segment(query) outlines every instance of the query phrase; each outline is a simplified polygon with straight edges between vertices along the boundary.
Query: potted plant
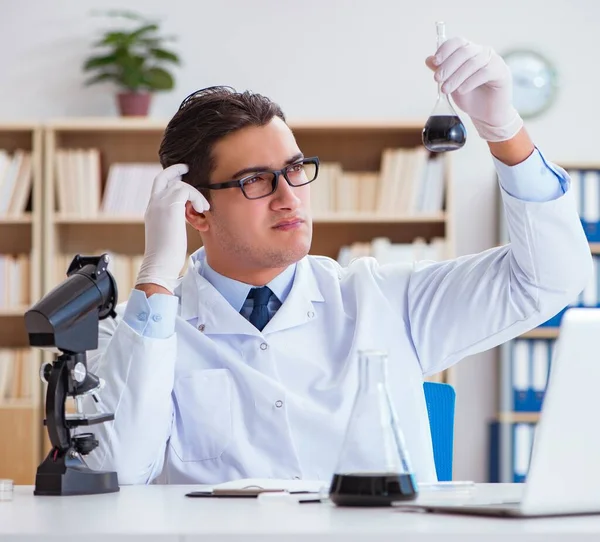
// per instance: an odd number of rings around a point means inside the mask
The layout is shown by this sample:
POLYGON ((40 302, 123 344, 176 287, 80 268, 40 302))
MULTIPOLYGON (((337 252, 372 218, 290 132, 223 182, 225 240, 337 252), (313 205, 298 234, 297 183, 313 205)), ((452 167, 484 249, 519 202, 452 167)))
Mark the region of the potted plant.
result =
POLYGON ((174 78, 165 66, 180 63, 178 55, 166 48, 163 44, 175 38, 158 36, 159 25, 135 13, 127 11, 109 11, 105 15, 129 19, 136 24, 132 30, 116 29, 105 32, 100 40, 93 45, 100 50, 85 60, 83 71, 97 73, 86 81, 86 85, 109 81, 114 82, 121 90, 117 95, 119 110, 122 116, 144 116, 148 114, 152 92, 170 90, 174 87, 174 78))

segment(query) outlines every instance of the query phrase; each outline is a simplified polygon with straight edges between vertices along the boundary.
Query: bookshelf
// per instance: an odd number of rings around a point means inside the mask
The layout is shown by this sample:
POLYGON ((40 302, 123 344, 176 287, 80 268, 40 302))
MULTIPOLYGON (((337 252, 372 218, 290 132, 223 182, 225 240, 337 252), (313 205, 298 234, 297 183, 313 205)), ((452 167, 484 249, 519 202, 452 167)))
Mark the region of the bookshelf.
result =
MULTIPOLYGON (((123 215, 66 213, 61 210, 57 158, 61 152, 70 149, 97 149, 99 153, 101 196, 105 193, 111 165, 119 163, 158 163, 158 148, 167 122, 153 119, 122 118, 108 119, 81 118, 49 121, 44 128, 43 246, 42 292, 47 292, 62 280, 70 259, 77 253, 96 254, 105 250, 134 259, 144 253, 144 224, 142 215, 123 215), (63 260, 57 266, 57 256, 63 260)), ((453 257, 455 248, 452 208, 452 179, 451 156, 447 154, 441 157, 444 197, 443 209, 437 212, 407 215, 370 212, 340 212, 316 213, 313 217, 313 243, 310 252, 337 258, 341 247, 357 242, 366 243, 377 237, 386 237, 393 243, 410 243, 417 238, 426 239, 445 238, 445 258, 453 257)), ((346 172, 379 172, 383 150, 387 148, 412 148, 421 146, 422 122, 289 121, 298 143, 306 156, 318 155, 321 163, 338 162, 346 172)), ((200 247, 199 235, 188 226, 188 254, 200 247)), ((431 379, 453 383, 452 372, 446 371, 431 379)), ((129 292, 119 288, 119 302, 126 300, 129 292)))
MULTIPOLYGON (((530 344, 543 343, 547 345, 549 367, 553 345, 559 337, 559 327, 560 317, 556 316, 540 326, 521 335, 499 347, 499 406, 495 422, 491 425, 496 425, 497 436, 492 438, 490 445, 491 460, 497 463, 497 479, 492 481, 506 482, 521 481, 525 479, 526 473, 521 473, 516 480, 514 469, 514 458, 520 453, 518 449, 519 445, 515 440, 515 427, 519 425, 531 427, 532 435, 528 445, 532 444, 535 432, 535 427, 540 417, 539 409, 517 410, 515 404, 514 373, 515 369, 512 348, 516 341, 527 340, 530 344)), ((559 162, 560 166, 570 174, 580 216, 589 241, 591 255, 600 255, 600 240, 594 237, 600 217, 593 217, 588 220, 586 214, 589 203, 584 200, 592 194, 582 194, 583 172, 598 172, 596 192, 593 206, 600 208, 600 163, 571 163, 559 162)), ((600 306, 600 292, 594 287, 594 302, 590 305, 589 298, 574 300, 572 306, 600 306)), ((508 242, 502 209, 500 208, 500 244, 508 242)), ((537 387, 533 374, 536 368, 530 368, 529 388, 537 387)), ((600 268, 596 265, 596 273, 600 273, 600 268)), ((530 357, 529 364, 535 363, 530 357)), ((544 388, 541 392, 543 398, 544 388)), ((525 455, 530 453, 530 448, 525 455)))
MULTIPOLYGON (((44 233, 44 268, 53 271, 44 275, 44 292, 48 291, 60 281, 53 262, 56 254, 96 253, 101 250, 109 250, 119 254, 134 256, 142 254, 144 247, 144 228, 142 216, 113 215, 79 216, 62 212, 57 206, 57 170, 55 166, 57 154, 66 149, 98 148, 100 157, 100 181, 104 192, 111 165, 116 163, 158 162, 157 151, 167 122, 150 119, 76 119, 56 120, 47 124, 45 132, 45 152, 44 233)), ((443 158, 444 207, 440 211, 423 214, 401 215, 391 212, 315 212, 313 218, 313 243, 310 252, 337 258, 341 247, 355 243, 367 243, 378 237, 386 237, 393 243, 410 243, 417 238, 428 240, 441 237, 446 240, 446 258, 454 255, 454 231, 452 223, 452 196, 451 157, 447 153, 443 158)), ((422 122, 369 121, 293 121, 289 123, 305 156, 319 155, 321 163, 339 163, 345 172, 366 172, 377 173, 381 167, 383 149, 421 147, 422 122)), ((200 247, 199 235, 188 226, 188 253, 200 247)), ((120 301, 126 300, 127 292, 121 291, 120 301)), ((447 381, 451 380, 448 372, 443 378, 447 381)))
MULTIPOLYGON (((0 257, 28 255, 27 272, 19 267, 18 278, 26 303, 9 303, 0 307, 0 348, 7 357, 0 357, 0 389, 4 388, 0 396, 0 478, 11 478, 18 484, 32 484, 40 457, 41 449, 41 384, 38 377, 41 354, 39 350, 30 349, 23 316, 30 303, 40 297, 42 282, 41 276, 42 248, 42 128, 34 123, 0 124, 0 148, 14 160, 16 151, 30 152, 30 169, 25 176, 31 184, 24 194, 26 198, 24 212, 14 213, 3 213, 0 217, 0 257), (16 354, 20 349, 24 352, 23 356, 16 354)), ((8 190, 12 197, 24 179, 19 172, 12 189, 8 190)), ((1 282, 6 281, 7 289, 14 289, 10 277, 3 275, 1 282)), ((4 169, 3 176, 5 183, 9 175, 4 169)))

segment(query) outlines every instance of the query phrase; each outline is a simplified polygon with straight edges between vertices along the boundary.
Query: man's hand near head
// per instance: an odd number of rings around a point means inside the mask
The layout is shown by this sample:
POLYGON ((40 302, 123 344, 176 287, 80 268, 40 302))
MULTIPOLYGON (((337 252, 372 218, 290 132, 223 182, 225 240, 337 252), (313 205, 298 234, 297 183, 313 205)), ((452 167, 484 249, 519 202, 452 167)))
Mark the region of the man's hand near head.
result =
POLYGON ((180 272, 184 265, 187 251, 187 241, 185 211, 188 200, 199 214, 209 210, 210 206, 207 200, 197 189, 182 181, 182 176, 188 172, 188 166, 184 164, 175 164, 163 170, 154 180, 151 196, 145 214, 145 248, 144 257, 137 276, 135 288, 145 292, 147 297, 159 293, 172 295, 178 282, 180 272))

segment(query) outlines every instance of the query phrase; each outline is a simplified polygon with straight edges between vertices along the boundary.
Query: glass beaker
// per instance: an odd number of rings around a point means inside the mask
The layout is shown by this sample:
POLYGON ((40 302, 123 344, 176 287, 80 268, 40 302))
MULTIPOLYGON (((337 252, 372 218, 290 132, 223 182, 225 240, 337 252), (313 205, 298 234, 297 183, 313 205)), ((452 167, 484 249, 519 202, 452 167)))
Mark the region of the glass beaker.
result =
MULTIPOLYGON (((422 140, 424 145, 429 151, 436 152, 443 152, 455 150, 463 147, 466 141, 466 129, 452 105, 448 94, 444 94, 441 89, 442 84, 438 82, 438 95, 436 103, 432 112, 426 123, 422 132, 422 140)), ((437 47, 439 48, 446 39, 445 32, 445 23, 441 22, 436 22, 437 38, 437 47)))
POLYGON ((387 368, 388 358, 386 352, 375 350, 359 351, 359 385, 336 468, 330 487, 330 500, 340 506, 389 506, 393 501, 414 500, 418 494, 403 436, 389 393, 387 379, 387 368))

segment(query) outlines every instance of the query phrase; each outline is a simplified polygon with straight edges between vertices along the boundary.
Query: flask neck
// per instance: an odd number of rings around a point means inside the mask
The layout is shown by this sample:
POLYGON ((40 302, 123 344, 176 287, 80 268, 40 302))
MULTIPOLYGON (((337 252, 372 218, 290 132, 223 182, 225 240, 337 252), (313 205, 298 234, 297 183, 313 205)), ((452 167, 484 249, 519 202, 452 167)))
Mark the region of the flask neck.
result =
POLYGON ((363 393, 368 393, 381 391, 387 389, 387 365, 388 361, 386 352, 376 351, 365 351, 360 353, 359 360, 359 391, 363 393))

